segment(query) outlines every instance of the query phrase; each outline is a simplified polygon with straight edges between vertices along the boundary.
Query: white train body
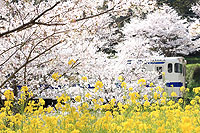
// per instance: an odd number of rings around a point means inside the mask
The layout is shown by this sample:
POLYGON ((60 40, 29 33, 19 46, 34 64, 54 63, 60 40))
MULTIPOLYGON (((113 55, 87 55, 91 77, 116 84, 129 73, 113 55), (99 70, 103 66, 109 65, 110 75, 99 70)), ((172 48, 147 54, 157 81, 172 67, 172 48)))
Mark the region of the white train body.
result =
MULTIPOLYGON (((184 86, 185 88, 186 84, 186 60, 182 57, 158 57, 156 58, 146 59, 142 59, 142 62, 144 62, 145 69, 148 71, 158 71, 156 72, 160 73, 158 79, 159 80, 165 83, 165 90, 169 95, 169 97, 172 91, 176 92, 177 96, 180 97, 181 97, 182 93, 180 91, 180 87, 184 86)), ((131 64, 131 60, 128 60, 127 64, 131 64)), ((140 60, 139 58, 138 60, 140 60)))

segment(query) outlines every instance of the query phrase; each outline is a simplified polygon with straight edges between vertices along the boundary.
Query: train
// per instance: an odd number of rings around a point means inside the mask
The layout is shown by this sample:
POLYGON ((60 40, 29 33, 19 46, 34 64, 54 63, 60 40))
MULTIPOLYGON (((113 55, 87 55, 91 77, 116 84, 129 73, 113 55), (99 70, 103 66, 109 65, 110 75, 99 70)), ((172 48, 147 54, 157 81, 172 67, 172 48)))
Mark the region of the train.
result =
MULTIPOLYGON (((170 97, 171 92, 176 92, 178 98, 182 96, 181 90, 180 92, 180 87, 186 87, 186 67, 187 61, 183 58, 185 57, 153 57, 155 58, 143 59, 138 59, 138 61, 140 61, 144 62, 144 66, 147 71, 155 71, 159 73, 158 80, 165 83, 165 90, 169 95, 170 97)), ((127 64, 131 65, 131 64, 133 60, 129 59, 128 61, 127 59, 127 64)))

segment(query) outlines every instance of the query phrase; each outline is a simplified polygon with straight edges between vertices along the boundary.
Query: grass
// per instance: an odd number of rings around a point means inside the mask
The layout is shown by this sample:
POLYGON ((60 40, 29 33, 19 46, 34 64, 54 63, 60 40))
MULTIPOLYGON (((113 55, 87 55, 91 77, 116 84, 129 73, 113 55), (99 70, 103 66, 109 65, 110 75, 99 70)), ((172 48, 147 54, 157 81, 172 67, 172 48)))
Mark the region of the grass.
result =
POLYGON ((195 87, 199 87, 200 85, 200 74, 198 74, 198 70, 200 70, 200 57, 196 56, 197 57, 185 57, 186 61, 187 59, 186 72, 186 79, 187 87, 191 89, 195 87))
POLYGON ((195 77, 195 75, 198 76, 195 74, 194 76, 194 73, 198 70, 196 69, 200 69, 200 64, 190 64, 186 65, 186 77, 187 87, 191 89, 195 87, 199 87, 200 85, 200 78, 199 79, 200 76, 199 74, 199 77, 195 77))

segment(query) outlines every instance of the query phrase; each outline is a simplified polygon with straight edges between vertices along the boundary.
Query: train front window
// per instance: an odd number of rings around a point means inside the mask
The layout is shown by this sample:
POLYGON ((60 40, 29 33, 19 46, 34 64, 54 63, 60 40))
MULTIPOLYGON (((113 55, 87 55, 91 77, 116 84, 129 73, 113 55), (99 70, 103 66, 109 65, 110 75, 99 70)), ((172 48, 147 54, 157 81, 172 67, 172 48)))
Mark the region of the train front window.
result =
POLYGON ((173 70, 172 63, 169 63, 168 66, 168 73, 172 73, 173 70))
POLYGON ((179 63, 175 63, 174 68, 175 73, 182 73, 182 71, 183 67, 182 69, 182 64, 179 63))
POLYGON ((162 67, 156 67, 156 69, 159 74, 158 79, 162 79, 162 67))

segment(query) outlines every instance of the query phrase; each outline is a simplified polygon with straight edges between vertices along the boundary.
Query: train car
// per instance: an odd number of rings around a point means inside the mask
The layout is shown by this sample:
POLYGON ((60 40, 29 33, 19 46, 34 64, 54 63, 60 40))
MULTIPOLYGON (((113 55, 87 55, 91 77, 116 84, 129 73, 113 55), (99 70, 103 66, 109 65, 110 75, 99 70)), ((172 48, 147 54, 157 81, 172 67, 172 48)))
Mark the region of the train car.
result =
MULTIPOLYGON (((170 96, 171 92, 175 91, 178 97, 179 97, 183 96, 182 95, 180 91, 180 87, 184 86, 185 88, 186 84, 186 60, 182 57, 153 57, 155 58, 145 59, 137 59, 139 60, 143 62, 144 62, 145 69, 148 71, 156 71, 159 73, 158 80, 165 83, 165 90, 169 95, 170 96)), ((127 64, 131 64, 131 60, 129 60, 128 59, 127 64)))

